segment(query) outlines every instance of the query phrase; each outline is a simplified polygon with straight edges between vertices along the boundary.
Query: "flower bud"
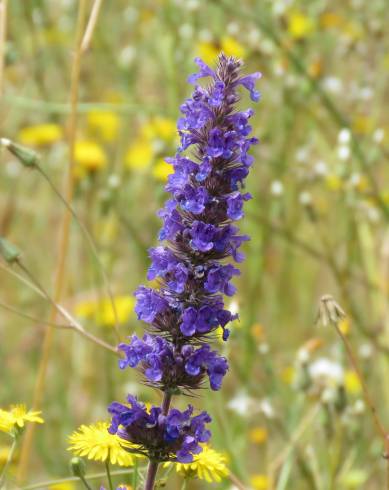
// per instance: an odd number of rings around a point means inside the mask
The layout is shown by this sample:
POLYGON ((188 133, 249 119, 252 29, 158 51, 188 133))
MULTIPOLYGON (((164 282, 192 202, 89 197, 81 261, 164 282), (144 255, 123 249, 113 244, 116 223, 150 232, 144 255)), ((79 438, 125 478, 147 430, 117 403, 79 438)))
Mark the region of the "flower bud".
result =
POLYGON ((79 457, 73 457, 70 461, 70 468, 73 475, 81 478, 85 476, 86 465, 83 459, 79 457))
POLYGON ((0 138, 0 144, 8 149, 8 151, 14 155, 23 165, 29 167, 34 167, 38 165, 39 159, 39 155, 34 151, 21 145, 17 144, 6 138, 0 138))
POLYGON ((4 238, 0 237, 0 254, 4 259, 7 263, 12 264, 17 261, 21 254, 20 250, 15 246, 7 240, 4 238))

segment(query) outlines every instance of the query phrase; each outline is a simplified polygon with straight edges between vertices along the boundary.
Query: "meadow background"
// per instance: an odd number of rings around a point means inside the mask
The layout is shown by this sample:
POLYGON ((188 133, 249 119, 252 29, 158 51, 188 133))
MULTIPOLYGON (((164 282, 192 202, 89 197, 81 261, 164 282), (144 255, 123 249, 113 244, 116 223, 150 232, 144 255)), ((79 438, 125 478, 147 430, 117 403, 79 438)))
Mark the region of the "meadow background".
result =
MULTIPOLYGON (((335 329, 314 324, 321 295, 332 294, 348 315, 340 326, 352 345, 382 420, 388 423, 387 409, 389 402, 389 172, 387 162, 389 151, 388 87, 389 65, 388 10, 386 0, 250 0, 130 0, 103 1, 89 44, 81 54, 76 123, 71 113, 71 90, 76 54, 78 8, 84 2, 86 10, 79 34, 84 32, 94 1, 2 0, 7 25, 1 70, 0 135, 40 152, 40 165, 56 186, 66 192, 70 144, 74 138, 73 207, 95 240, 114 295, 120 321, 120 337, 143 331, 133 312, 133 290, 146 281, 147 249, 155 244, 160 223, 155 214, 166 198, 163 187, 170 169, 162 158, 174 154, 177 138, 175 128, 181 102, 191 93, 185 78, 196 70, 192 59, 198 55, 211 64, 220 51, 245 59, 247 73, 260 70, 264 75, 258 86, 263 95, 253 120, 254 133, 262 142, 252 151, 256 161, 246 185, 254 200, 250 201, 241 228, 253 238, 243 247, 247 258, 237 281, 238 294, 229 306, 240 313, 229 342, 219 346, 232 363, 222 391, 191 400, 197 407, 206 408, 214 418, 212 447, 228 455, 228 467, 247 489, 315 490, 384 489, 385 478, 382 440, 376 435, 360 386, 335 329)), ((135 370, 118 370, 116 356, 74 332, 54 328, 40 405, 45 423, 35 429, 30 463, 22 486, 69 476, 68 435, 80 425, 107 419, 106 405, 113 400, 123 401, 129 391, 146 401, 159 402, 158 394, 141 384, 135 370)), ((3 147, 0 154, 0 234, 21 249, 23 264, 53 295, 65 208, 40 173, 25 168, 3 147)), ((2 261, 0 271, 0 408, 16 403, 32 405, 51 305, 9 271, 23 273, 2 261)), ((72 219, 60 301, 88 331, 112 345, 117 344, 113 316, 99 268, 78 225, 72 219)), ((9 435, 0 433, 0 467, 5 463, 9 449, 9 435)), ((18 447, 12 467, 10 488, 15 488, 20 456, 18 447)), ((212 488, 205 481, 189 481, 188 489, 212 488)), ((166 487, 181 489, 182 479, 173 476, 166 487)), ((104 471, 101 464, 88 462, 87 472, 104 471)), ((213 488, 235 488, 228 478, 213 488)), ((50 488, 81 489, 76 482, 50 488)))

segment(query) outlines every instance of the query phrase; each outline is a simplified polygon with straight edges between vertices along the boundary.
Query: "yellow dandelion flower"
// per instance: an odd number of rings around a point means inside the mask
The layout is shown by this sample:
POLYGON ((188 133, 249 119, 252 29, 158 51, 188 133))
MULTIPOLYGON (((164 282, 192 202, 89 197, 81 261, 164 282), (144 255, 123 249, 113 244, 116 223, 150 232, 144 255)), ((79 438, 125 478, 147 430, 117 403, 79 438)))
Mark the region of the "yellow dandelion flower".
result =
POLYGON ((87 118, 88 126, 91 131, 101 137, 104 141, 111 142, 116 139, 119 130, 120 124, 120 120, 117 114, 110 111, 96 110, 88 113, 87 118))
POLYGON ((352 124, 352 128, 353 130, 356 134, 365 135, 369 134, 373 132, 375 127, 374 120, 370 117, 362 115, 358 115, 353 119, 352 124))
POLYGON ((215 43, 206 41, 202 41, 197 44, 195 51, 198 55, 204 62, 208 64, 214 64, 220 51, 220 49, 215 43))
POLYGON ((163 117, 155 117, 149 121, 142 126, 141 130, 141 134, 144 138, 152 140, 157 138, 166 142, 171 142, 176 136, 177 131, 176 128, 176 124, 174 120, 163 117))
POLYGON ((254 427, 249 433, 249 435, 250 441, 254 443, 259 445, 263 444, 267 441, 268 437, 268 432, 266 428, 261 426, 257 426, 259 427, 254 427))
POLYGON ((280 376, 282 381, 287 384, 290 385, 292 384, 295 378, 296 372, 295 368, 292 366, 286 366, 281 372, 280 376))
POLYGON ((351 370, 347 370, 345 373, 344 379, 344 383, 346 391, 351 394, 356 395, 360 393, 361 393, 361 384, 359 379, 355 371, 351 370))
POLYGON ((76 486, 75 482, 70 481, 68 482, 63 482, 50 485, 48 486, 49 490, 76 490, 77 486, 76 486))
POLYGON ((87 426, 83 425, 69 436, 70 447, 67 449, 77 456, 86 457, 90 460, 99 461, 103 462, 108 461, 112 464, 122 466, 133 466, 136 455, 132 454, 126 451, 122 446, 130 448, 133 447, 128 442, 121 439, 116 435, 113 435, 108 432, 109 422, 99 422, 87 426))
POLYGON ((221 51, 222 51, 228 56, 233 56, 239 58, 243 58, 246 54, 246 50, 244 46, 240 44, 237 40, 229 36, 226 36, 221 39, 220 45, 221 43, 221 51))
POLYGON ((341 178, 335 174, 328 174, 325 179, 325 182, 328 189, 332 191, 338 191, 342 189, 343 187, 343 182, 341 178))
POLYGON ((295 40, 300 40, 305 38, 313 32, 314 26, 312 19, 303 13, 299 11, 292 11, 288 17, 288 31, 292 38, 297 39, 295 40))
POLYGON ((250 482, 254 490, 267 490, 271 488, 271 482, 270 478, 266 475, 262 474, 252 475, 250 482))
POLYGON ((320 17, 320 23, 321 27, 330 29, 332 28, 341 26, 343 24, 344 20, 341 16, 336 13, 328 11, 330 12, 328 12, 323 13, 320 17))
POLYGON ((12 405, 8 411, 0 409, 0 431, 9 433, 12 429, 17 428, 24 428, 26 422, 41 423, 45 421, 40 417, 41 411, 36 411, 28 410, 24 404, 18 404, 16 405, 12 405))
POLYGON ((131 485, 125 484, 121 484, 116 488, 119 490, 133 490, 133 487, 131 485))
POLYGON ((228 56, 232 56, 242 58, 246 55, 246 51, 245 47, 241 44, 234 38, 230 36, 224 36, 219 41, 215 42, 209 41, 205 41, 199 42, 195 50, 198 55, 208 64, 214 64, 220 52, 224 52, 228 56))
MULTIPOLYGON (((80 301, 75 307, 75 312, 77 316, 93 320, 96 324, 104 326, 114 326, 115 322, 115 317, 114 312, 110 298, 103 298, 100 300, 90 300, 80 301)), ((134 307, 134 300, 132 296, 123 295, 121 296, 115 296, 114 299, 119 324, 123 324, 127 322, 130 317, 134 307)))
POLYGON ((19 142, 25 145, 40 146, 44 146, 52 144, 62 139, 63 135, 63 131, 61 127, 56 124, 48 123, 44 124, 29 126, 25 127, 19 131, 18 138, 19 142))
POLYGON ((265 336, 265 331, 264 326, 258 323, 256 323, 252 325, 251 329, 251 333, 254 338, 258 341, 263 340, 265 336))
POLYGON ((162 158, 158 159, 153 168, 152 172, 154 177, 158 180, 165 182, 170 174, 174 172, 173 166, 169 164, 162 158))
POLYGON ((84 174, 86 170, 86 172, 93 172, 97 171, 106 166, 107 162, 107 158, 105 153, 102 147, 97 143, 93 141, 89 140, 78 140, 75 145, 75 152, 74 156, 75 160, 79 168, 75 170, 77 176, 84 174))
POLYGON ((0 430, 1 432, 10 433, 15 425, 12 417, 10 413, 4 410, 0 409, 0 430))
POLYGON ((126 166, 132 170, 140 171, 147 169, 151 164, 153 160, 154 153, 153 148, 151 142, 145 139, 140 139, 132 144, 129 148, 126 155, 125 160, 126 166))
POLYGON ((364 36, 364 32, 362 27, 359 23, 351 21, 347 22, 345 22, 342 27, 341 31, 345 37, 349 39, 351 41, 357 41, 363 38, 364 36))
MULTIPOLYGON (((227 477, 229 473, 226 463, 227 463, 227 456, 216 451, 207 445, 203 445, 203 451, 194 457, 194 462, 185 464, 181 463, 174 463, 176 472, 187 478, 196 478, 209 482, 220 482, 222 479, 227 477)), ((171 463, 165 463, 165 467, 169 466, 171 463)))

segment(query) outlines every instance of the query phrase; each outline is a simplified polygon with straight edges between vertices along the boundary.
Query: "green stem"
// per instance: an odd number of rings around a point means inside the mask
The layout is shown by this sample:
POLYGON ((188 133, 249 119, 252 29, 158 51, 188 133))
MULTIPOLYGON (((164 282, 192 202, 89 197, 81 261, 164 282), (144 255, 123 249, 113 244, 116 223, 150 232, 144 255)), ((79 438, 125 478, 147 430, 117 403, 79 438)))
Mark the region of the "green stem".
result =
POLYGON ((184 478, 182 485, 181 490, 186 490, 187 488, 187 478, 184 478))
POLYGON ((88 483, 84 476, 79 476, 79 478, 84 485, 87 490, 92 490, 91 486, 88 483))
POLYGON ((134 460, 133 473, 132 480, 132 484, 133 490, 137 490, 138 476, 138 460, 136 457, 134 460))
POLYGON ((105 467, 108 481, 109 487, 110 490, 113 490, 112 478, 111 477, 110 467, 109 456, 108 458, 105 462, 105 467))
POLYGON ((48 175, 39 165, 36 165, 36 169, 48 183, 54 193, 72 216, 80 228, 89 246, 93 256, 100 270, 102 278, 112 309, 114 316, 114 326, 117 337, 119 341, 121 340, 118 326, 119 324, 118 319, 118 315, 113 295, 107 275, 103 264, 101 260, 93 237, 84 224, 78 217, 76 212, 57 188, 48 175))
POLYGON ((17 444, 17 438, 15 437, 14 436, 13 440, 7 459, 7 460, 2 470, 0 477, 0 487, 1 489, 7 472, 12 460, 17 444))

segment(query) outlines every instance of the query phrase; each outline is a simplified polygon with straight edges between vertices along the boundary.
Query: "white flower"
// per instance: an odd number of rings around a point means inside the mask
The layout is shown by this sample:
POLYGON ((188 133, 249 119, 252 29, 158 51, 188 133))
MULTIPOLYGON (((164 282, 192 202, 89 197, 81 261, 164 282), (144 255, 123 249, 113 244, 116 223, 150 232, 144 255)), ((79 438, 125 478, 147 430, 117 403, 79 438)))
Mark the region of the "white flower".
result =
POLYGON ((378 128, 374 131, 373 135, 373 139, 376 143, 380 143, 383 141, 385 134, 385 133, 384 129, 380 128, 378 128))
POLYGON ((309 365, 308 369, 310 376, 314 382, 322 383, 339 384, 343 382, 344 376, 344 370, 342 366, 338 363, 331 360, 323 357, 318 359, 309 365))
POLYGON ((274 408, 269 400, 265 398, 259 402, 259 407, 261 412, 268 418, 274 418, 275 414, 274 408))
POLYGON ((322 177, 327 175, 328 171, 328 169, 327 164, 323 161, 319 161, 315 164, 314 168, 315 174, 322 177))
POLYGON ((236 394, 237 395, 227 403, 227 407, 242 417, 246 417, 252 414, 254 410, 258 411, 258 402, 251 397, 244 391, 241 391, 236 394))
POLYGON ((310 205, 312 202, 312 197, 310 193, 306 191, 302 191, 299 196, 299 203, 305 206, 310 205))
POLYGON ((227 24, 226 29, 229 35, 235 35, 239 33, 241 29, 240 28, 239 24, 235 22, 231 22, 227 24))
POLYGON ((334 77, 326 77, 323 81, 323 85, 325 89, 334 94, 340 93, 342 91, 343 87, 342 81, 338 78, 334 77))
POLYGON ((337 154, 338 154, 338 158, 342 160, 347 160, 350 156, 351 150, 350 152, 350 147, 345 145, 340 145, 342 146, 339 146, 337 154))
POLYGON ((233 316, 239 312, 239 305, 237 301, 236 300, 232 300, 228 307, 228 309, 233 316))
POLYGON ((282 181, 276 180, 272 182, 270 186, 270 191, 273 196, 279 196, 283 194, 284 188, 282 181))
POLYGON ((359 348, 359 354, 362 358, 367 359, 368 359, 372 356, 373 352, 373 348, 371 344, 367 343, 363 343, 359 348))
POLYGON ((185 39, 190 39, 193 35, 194 30, 192 25, 188 23, 185 23, 181 25, 178 30, 180 36, 185 39))
POLYGON ((344 128, 342 129, 341 129, 338 135, 338 143, 341 144, 347 144, 350 142, 351 138, 351 133, 349 129, 348 128, 344 128))

